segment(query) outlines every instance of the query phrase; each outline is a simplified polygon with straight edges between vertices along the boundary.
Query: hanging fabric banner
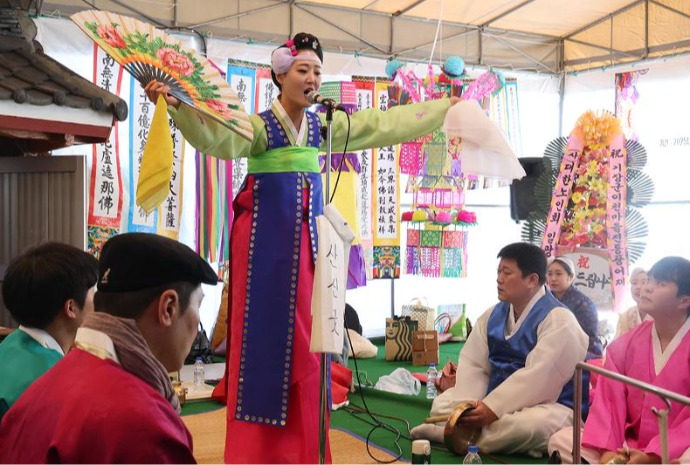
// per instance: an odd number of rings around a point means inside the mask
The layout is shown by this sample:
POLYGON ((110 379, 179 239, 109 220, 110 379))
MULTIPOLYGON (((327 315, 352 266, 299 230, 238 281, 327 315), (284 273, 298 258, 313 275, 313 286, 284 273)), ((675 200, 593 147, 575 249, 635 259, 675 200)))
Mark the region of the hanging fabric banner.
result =
POLYGON ((246 112, 253 115, 255 108, 256 76, 256 69, 239 66, 228 65, 227 70, 227 80, 230 85, 235 91, 246 112))
MULTIPOLYGON (((357 192, 360 217, 360 226, 361 244, 365 262, 366 278, 373 279, 373 240, 372 207, 373 197, 372 193, 373 177, 372 171, 373 163, 372 157, 373 149, 364 149, 358 153, 360 167, 358 192, 357 192)), ((372 108, 374 104, 374 93, 375 85, 372 79, 361 78, 363 79, 353 79, 356 89, 357 111, 372 108)))
POLYGON ((199 255, 208 260, 208 255, 206 235, 206 193, 205 189, 206 183, 205 164, 203 161, 206 156, 196 149, 195 154, 196 181, 195 185, 196 189, 196 200, 195 237, 196 251, 199 255))
POLYGON ((196 241, 198 253, 210 262, 219 262, 223 267, 223 262, 229 258, 229 229, 232 218, 232 200, 227 174, 231 169, 231 162, 205 155, 197 151, 195 155, 197 170, 196 188, 197 196, 196 241))
POLYGON ((140 166, 153 114, 154 105, 147 97, 145 93, 134 77, 130 75, 129 130, 130 134, 129 143, 129 176, 130 180, 129 197, 128 232, 140 232, 155 233, 157 226, 157 209, 148 214, 136 204, 136 188, 138 181, 140 166))
MULTIPOLYGON (((252 68, 228 65, 227 79, 230 85, 236 92, 245 107, 248 114, 254 114, 256 110, 258 98, 257 99, 259 85, 257 81, 257 70, 252 68)), ((238 193, 245 178, 247 173, 247 158, 239 158, 235 160, 230 180, 232 184, 232 189, 234 196, 238 193)), ((268 76, 270 80, 270 71, 268 76)))
POLYGON ((233 160, 218 160, 219 166, 218 170, 219 174, 219 187, 220 208, 219 219, 222 229, 220 244, 220 250, 218 254, 219 260, 219 277, 225 281, 229 279, 230 232, 234 217, 234 212, 232 207, 232 203, 234 198, 232 181, 233 165, 233 160))
MULTIPOLYGON (((118 124, 116 121, 107 142, 99 144, 94 144, 91 158, 88 215, 87 223, 88 229, 88 250, 98 257, 103 244, 119 232, 121 226, 123 198, 122 185, 122 178, 120 170, 118 132, 118 124)), ((93 59, 94 63, 94 83, 108 91, 119 95, 122 80, 123 70, 116 62, 99 47, 94 43, 93 59)))
POLYGON ((518 94, 518 85, 517 81, 511 80, 507 80, 502 91, 506 96, 506 104, 507 126, 506 133, 508 137, 508 141, 518 157, 522 156, 522 146, 518 94))
POLYGON ((564 216, 572 191, 575 175, 578 165, 578 161, 584 145, 583 139, 573 133, 568 140, 568 144, 562 159, 554 190, 548 215, 546 219, 546 226, 542 243, 542 247, 547 257, 553 257, 556 253, 556 247, 559 242, 561 231, 561 224, 564 220, 564 216))
POLYGON ((628 259, 626 225, 626 194, 627 190, 626 181, 627 167, 626 163, 627 157, 625 136, 621 133, 615 137, 610 146, 608 182, 609 183, 606 219, 607 231, 607 246, 609 258, 612 285, 614 296, 614 310, 620 313, 625 297, 625 286, 628 273, 628 259))
MULTIPOLYGON (((374 151, 373 174, 374 178, 373 231, 374 260, 373 267, 373 278, 378 279, 400 278, 400 228, 398 160, 399 146, 380 147, 374 151)), ((388 83, 376 83, 376 101, 379 108, 386 111, 388 100, 388 83)))
POLYGON ((271 108, 273 101, 279 94, 279 90, 272 81, 270 68, 256 68, 256 76, 257 86, 256 99, 255 112, 258 113, 262 112, 271 108))
POLYGON ((173 149, 173 169, 170 181, 170 191, 167 197, 158 209, 158 234, 177 240, 179 238, 180 220, 182 209, 183 174, 182 170, 184 161, 184 141, 181 133, 171 118, 169 120, 170 130, 172 139, 173 149))
POLYGON ((310 352, 316 352, 340 354, 343 349, 345 301, 348 259, 350 250, 350 246, 355 236, 348 223, 340 214, 333 204, 327 204, 324 208, 323 215, 317 216, 318 250, 314 274, 314 281, 311 305, 312 313, 312 321, 310 347, 310 352))

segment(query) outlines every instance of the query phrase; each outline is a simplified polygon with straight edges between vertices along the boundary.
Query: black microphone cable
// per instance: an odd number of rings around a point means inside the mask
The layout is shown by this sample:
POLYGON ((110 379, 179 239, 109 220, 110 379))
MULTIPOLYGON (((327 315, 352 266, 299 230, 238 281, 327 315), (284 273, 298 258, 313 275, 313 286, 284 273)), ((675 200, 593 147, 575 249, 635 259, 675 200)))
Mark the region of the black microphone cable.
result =
MULTIPOLYGON (((402 418, 386 415, 371 411, 366 402, 360 380, 357 358, 354 349, 352 349, 352 357, 355 367, 355 379, 357 380, 358 388, 363 407, 359 407, 351 402, 352 407, 348 406, 343 409, 355 418, 372 426, 372 428, 367 435, 365 440, 368 455, 378 463, 392 463, 397 461, 404 455, 400 443, 400 438, 410 440, 410 429, 409 422, 402 418), (395 435, 393 442, 397 449, 397 455, 393 458, 389 460, 382 460, 373 455, 371 448, 371 438, 374 432, 381 428, 395 435), (378 417, 391 419, 404 424, 406 429, 407 435, 403 434, 399 429, 391 425, 380 420, 378 417), (358 416, 365 413, 371 420, 358 416)), ((346 324, 345 330, 351 349, 352 347, 352 342, 346 324)))
MULTIPOLYGON (((332 204, 336 192, 341 175, 345 160, 347 151, 347 147, 349 142, 350 134, 351 123, 350 116, 348 112, 344 112, 347 118, 347 130, 345 142, 341 160, 340 161, 336 181, 334 184, 333 191, 328 202, 332 204)), ((328 168, 330 171, 330 166, 328 168)))

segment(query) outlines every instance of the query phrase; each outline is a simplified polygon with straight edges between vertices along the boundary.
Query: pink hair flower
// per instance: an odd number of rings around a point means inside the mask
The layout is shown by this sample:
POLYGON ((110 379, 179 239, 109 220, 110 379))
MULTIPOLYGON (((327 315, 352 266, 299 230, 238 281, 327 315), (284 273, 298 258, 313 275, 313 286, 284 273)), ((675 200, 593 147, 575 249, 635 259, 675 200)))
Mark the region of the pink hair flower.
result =
POLYGON ((290 50, 292 56, 297 56, 298 53, 294 43, 294 41, 293 39, 289 39, 285 44, 290 50))

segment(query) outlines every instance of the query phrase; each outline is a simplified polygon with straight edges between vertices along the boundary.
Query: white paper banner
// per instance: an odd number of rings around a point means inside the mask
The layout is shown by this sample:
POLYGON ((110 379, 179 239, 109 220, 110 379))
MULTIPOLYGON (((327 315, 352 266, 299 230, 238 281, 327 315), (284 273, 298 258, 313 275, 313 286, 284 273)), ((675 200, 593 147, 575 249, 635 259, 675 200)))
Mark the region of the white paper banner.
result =
POLYGON ((350 246, 355 236, 347 223, 333 205, 329 204, 324 207, 324 214, 317 217, 317 228, 319 240, 315 270, 312 300, 312 325, 310 351, 339 354, 343 352, 345 297, 347 282, 347 268, 350 246))

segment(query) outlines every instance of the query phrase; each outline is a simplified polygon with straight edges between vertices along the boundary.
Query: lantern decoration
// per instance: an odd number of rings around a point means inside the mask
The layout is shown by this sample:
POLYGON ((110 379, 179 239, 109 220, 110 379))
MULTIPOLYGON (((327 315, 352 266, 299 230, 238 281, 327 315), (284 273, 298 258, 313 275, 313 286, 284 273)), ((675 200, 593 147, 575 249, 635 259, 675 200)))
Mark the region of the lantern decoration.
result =
MULTIPOLYGON (((476 224, 476 214, 464 210, 465 181, 459 155, 462 149, 462 140, 458 137, 447 138, 443 130, 439 129, 432 133, 401 145, 400 160, 400 172, 410 176, 406 191, 413 194, 412 210, 401 214, 401 220, 407 224, 406 273, 432 277, 465 277, 467 268, 467 227, 476 224)), ((486 72, 474 85, 465 82, 464 62, 458 57, 451 57, 442 65, 440 74, 435 74, 432 65, 428 66, 428 75, 421 79, 412 71, 396 62, 388 64, 387 71, 394 81, 389 88, 389 106, 418 102, 425 99, 436 99, 448 96, 463 96, 463 88, 471 90, 466 98, 479 100, 502 88, 504 81, 491 71, 486 72), (486 82, 492 82, 493 86, 485 86, 486 82)))

